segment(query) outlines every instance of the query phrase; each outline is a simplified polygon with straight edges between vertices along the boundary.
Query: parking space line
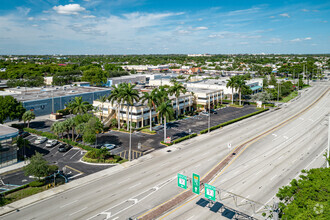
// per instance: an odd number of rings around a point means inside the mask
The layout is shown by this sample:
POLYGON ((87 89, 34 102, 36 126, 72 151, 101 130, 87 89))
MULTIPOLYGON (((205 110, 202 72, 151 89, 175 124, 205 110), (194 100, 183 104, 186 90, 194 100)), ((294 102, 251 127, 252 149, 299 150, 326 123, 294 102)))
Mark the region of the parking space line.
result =
POLYGON ((71 159, 81 151, 79 149, 74 155, 69 158, 71 159))
POLYGON ((67 165, 64 166, 75 171, 79 173, 84 174, 83 172, 71 167, 67 165))
POLYGON ((63 157, 67 155, 73 148, 72 147, 69 151, 64 154, 63 153, 63 157))

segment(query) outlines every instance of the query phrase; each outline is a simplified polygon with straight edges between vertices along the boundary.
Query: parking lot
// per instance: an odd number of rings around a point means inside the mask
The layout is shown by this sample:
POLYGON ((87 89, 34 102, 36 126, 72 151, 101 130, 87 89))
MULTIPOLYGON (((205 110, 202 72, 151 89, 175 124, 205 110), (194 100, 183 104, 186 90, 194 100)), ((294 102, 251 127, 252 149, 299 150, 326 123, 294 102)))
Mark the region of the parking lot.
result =
MULTIPOLYGON (((168 137, 169 137, 173 140, 183 137, 189 134, 189 128, 191 133, 195 133, 199 134, 200 131, 208 128, 208 116, 204 115, 199 115, 172 122, 167 123, 167 128, 166 132, 168 137)), ((163 141, 164 135, 164 129, 163 125, 154 127, 158 134, 153 135, 147 134, 140 132, 132 132, 132 158, 134 159, 147 153, 152 150, 153 150, 165 147, 164 145, 160 144, 160 141, 163 141), (137 147, 140 143, 140 149, 137 147)), ((118 147, 114 150, 111 151, 111 152, 127 159, 128 158, 129 140, 129 133, 120 132, 116 131, 111 131, 104 134, 98 136, 98 144, 116 144, 118 147)), ((237 108, 229 107, 217 110, 216 109, 217 114, 210 114, 210 125, 211 127, 222 123, 251 113, 257 111, 256 107, 247 105, 242 108, 237 108)))
MULTIPOLYGON (((29 157, 38 152, 44 155, 43 157, 51 164, 58 165, 59 169, 64 171, 69 180, 76 179, 102 170, 110 167, 115 165, 93 165, 84 163, 80 161, 80 160, 86 152, 78 148, 73 147, 66 152, 59 152, 58 150, 59 144, 53 147, 49 148, 46 147, 46 142, 39 144, 34 144, 34 142, 38 136, 34 135, 30 135, 25 138, 30 141, 30 145, 25 147, 25 154, 29 157)), ((4 184, 9 185, 18 186, 26 184, 34 180, 33 177, 24 176, 23 169, 11 171, 1 175, 1 178, 4 184)), ((2 190, 7 190, 6 188, 2 190)))

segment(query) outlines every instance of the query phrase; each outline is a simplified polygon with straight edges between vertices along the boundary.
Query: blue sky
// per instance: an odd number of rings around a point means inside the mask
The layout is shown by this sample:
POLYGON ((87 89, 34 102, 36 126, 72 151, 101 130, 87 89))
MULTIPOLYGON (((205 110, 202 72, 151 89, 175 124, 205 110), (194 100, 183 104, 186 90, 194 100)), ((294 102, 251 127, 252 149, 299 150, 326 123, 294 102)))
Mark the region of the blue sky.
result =
POLYGON ((303 1, 289 0, 283 1, 203 0, 105 0, 1 0, 0 9, 0 54, 166 54, 173 53, 177 54, 198 53, 224 54, 239 53, 330 53, 330 2, 326 0, 303 1))

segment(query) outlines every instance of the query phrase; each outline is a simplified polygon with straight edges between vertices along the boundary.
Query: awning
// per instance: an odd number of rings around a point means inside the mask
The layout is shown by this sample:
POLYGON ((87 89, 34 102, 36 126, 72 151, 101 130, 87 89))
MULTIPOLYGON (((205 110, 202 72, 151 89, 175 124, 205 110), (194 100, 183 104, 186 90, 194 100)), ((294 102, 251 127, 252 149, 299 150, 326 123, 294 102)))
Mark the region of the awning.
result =
POLYGON ((254 91, 258 90, 263 88, 260 86, 256 86, 249 88, 253 91, 254 91))

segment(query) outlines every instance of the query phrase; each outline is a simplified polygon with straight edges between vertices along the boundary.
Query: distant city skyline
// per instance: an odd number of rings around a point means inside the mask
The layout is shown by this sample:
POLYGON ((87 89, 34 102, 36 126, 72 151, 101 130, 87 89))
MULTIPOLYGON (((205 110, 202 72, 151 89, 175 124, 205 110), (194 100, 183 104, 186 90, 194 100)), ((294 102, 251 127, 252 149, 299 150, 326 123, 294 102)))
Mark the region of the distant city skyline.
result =
POLYGON ((38 0, 12 0, 0 5, 0 54, 4 55, 17 54, 61 54, 65 55, 86 54, 199 54, 207 53, 212 54, 237 54, 241 53, 256 54, 307 54, 330 53, 330 2, 318 0, 312 1, 259 1, 219 1, 211 0, 207 1, 187 0, 174 1, 130 0, 114 0, 110 1, 102 0, 50 0, 46 1, 38 0))

